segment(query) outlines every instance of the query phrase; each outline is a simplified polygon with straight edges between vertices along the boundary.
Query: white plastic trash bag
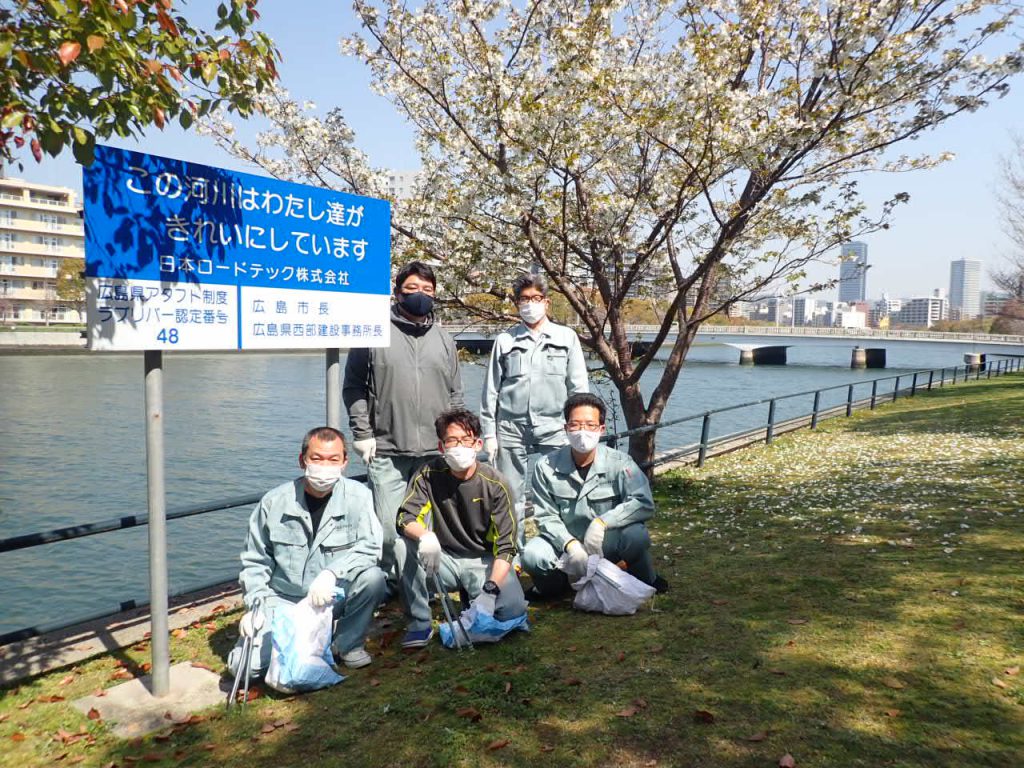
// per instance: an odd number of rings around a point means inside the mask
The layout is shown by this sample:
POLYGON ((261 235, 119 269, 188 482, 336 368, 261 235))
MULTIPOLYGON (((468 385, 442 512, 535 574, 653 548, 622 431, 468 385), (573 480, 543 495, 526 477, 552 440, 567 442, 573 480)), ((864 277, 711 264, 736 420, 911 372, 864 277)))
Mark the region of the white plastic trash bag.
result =
POLYGON ((589 557, 586 574, 571 585, 576 592, 574 607, 581 610, 602 613, 608 615, 633 615, 641 605, 655 594, 656 588, 641 581, 605 558, 595 554, 589 557))
POLYGON ((283 693, 290 693, 315 690, 336 684, 346 679, 332 668, 331 638, 332 634, 333 608, 330 604, 319 609, 313 607, 307 597, 295 604, 282 603, 276 606, 271 624, 272 652, 266 682, 271 687, 283 693))
MULTIPOLYGON (((470 606, 467 610, 463 611, 455 621, 459 622, 465 628, 471 642, 475 644, 497 642, 511 632, 516 630, 525 631, 530 631, 526 613, 512 619, 501 621, 488 614, 478 610, 475 606, 470 606)), ((446 622, 442 622, 439 629, 441 640, 444 647, 449 648, 457 647, 456 641, 452 634, 452 627, 446 622)), ((460 640, 465 637, 456 626, 455 631, 460 633, 460 640)))

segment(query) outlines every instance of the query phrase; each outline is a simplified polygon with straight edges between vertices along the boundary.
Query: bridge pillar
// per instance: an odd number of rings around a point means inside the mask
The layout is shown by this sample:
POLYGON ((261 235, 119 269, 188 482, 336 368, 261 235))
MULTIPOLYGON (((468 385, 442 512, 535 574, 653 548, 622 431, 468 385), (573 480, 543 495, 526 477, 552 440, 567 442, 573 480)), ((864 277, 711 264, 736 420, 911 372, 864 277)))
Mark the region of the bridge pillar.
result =
POLYGON ((867 361, 866 350, 858 346, 855 346, 852 351, 850 367, 854 369, 863 368, 867 368, 867 361))
POLYGON ((884 369, 886 366, 886 348, 869 348, 865 350, 866 356, 866 367, 870 369, 884 369))
POLYGON ((752 349, 741 349, 740 364, 769 365, 785 365, 787 361, 787 346, 766 346, 752 349))
POLYGON ((986 355, 981 353, 965 353, 963 357, 965 363, 968 371, 971 372, 984 371, 986 367, 986 355))

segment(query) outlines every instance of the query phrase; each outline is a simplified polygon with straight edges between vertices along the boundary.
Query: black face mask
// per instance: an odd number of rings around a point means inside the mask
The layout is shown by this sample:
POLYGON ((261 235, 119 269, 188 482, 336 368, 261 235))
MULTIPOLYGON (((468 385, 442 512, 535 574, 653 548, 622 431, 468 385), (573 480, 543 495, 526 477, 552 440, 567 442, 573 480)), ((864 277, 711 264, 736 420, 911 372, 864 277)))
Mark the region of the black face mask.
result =
POLYGON ((433 306, 434 298, 428 294, 420 292, 408 294, 399 294, 399 306, 410 315, 417 317, 425 317, 431 313, 433 306))

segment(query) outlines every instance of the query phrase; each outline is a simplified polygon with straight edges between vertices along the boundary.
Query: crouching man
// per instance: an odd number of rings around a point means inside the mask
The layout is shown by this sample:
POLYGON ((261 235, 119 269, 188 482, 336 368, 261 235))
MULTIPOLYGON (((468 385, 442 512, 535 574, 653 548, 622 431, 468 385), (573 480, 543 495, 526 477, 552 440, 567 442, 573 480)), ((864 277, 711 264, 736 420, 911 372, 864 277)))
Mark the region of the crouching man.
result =
POLYGON ((269 633, 275 607, 307 597, 315 608, 331 604, 337 587, 344 591, 344 599, 334 603, 335 632, 331 644, 335 657, 351 669, 371 664, 371 657, 363 647, 373 612, 384 596, 386 578, 377 564, 382 552, 382 529, 374 511, 371 493, 366 487, 342 476, 348 460, 343 434, 328 426, 310 430, 303 440, 298 462, 305 475, 268 491, 250 517, 240 577, 247 612, 240 622, 241 639, 229 656, 228 664, 233 674, 237 672, 244 637, 254 637, 252 673, 261 676, 269 667, 272 649, 269 633))
POLYGON ((413 476, 396 520, 400 536, 396 544, 402 598, 407 620, 407 632, 401 646, 408 648, 425 647, 433 633, 428 595, 435 573, 444 591, 461 590, 482 610, 503 622, 523 615, 527 607, 519 581, 510 564, 518 552, 515 511, 506 480, 495 468, 477 462, 477 454, 482 448, 480 420, 469 410, 455 409, 444 412, 434 423, 442 456, 429 461, 413 476))
POLYGON ((606 408, 602 400, 594 394, 578 393, 569 397, 563 407, 569 445, 552 452, 538 462, 532 477, 536 522, 540 533, 526 544, 522 557, 523 569, 532 577, 536 598, 558 596, 567 589, 570 579, 574 581, 585 574, 589 555, 598 554, 613 562, 625 561, 630 574, 663 592, 669 588, 667 582, 655 573, 650 550, 650 538, 645 522, 653 516, 654 508, 650 485, 645 475, 628 455, 599 443, 605 428, 606 408), (564 552, 567 557, 566 572, 557 567, 564 552))

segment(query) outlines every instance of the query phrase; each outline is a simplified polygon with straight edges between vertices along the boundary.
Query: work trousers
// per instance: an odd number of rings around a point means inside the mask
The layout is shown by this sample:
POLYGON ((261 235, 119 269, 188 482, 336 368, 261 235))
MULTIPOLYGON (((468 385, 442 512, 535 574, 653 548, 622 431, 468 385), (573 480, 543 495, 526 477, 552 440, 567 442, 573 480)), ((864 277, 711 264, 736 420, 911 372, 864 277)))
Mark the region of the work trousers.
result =
MULTIPOLYGON (((344 590, 345 596, 341 602, 336 602, 333 606, 335 625, 331 646, 334 653, 339 656, 363 645, 374 612, 385 596, 385 580, 383 572, 376 566, 371 566, 357 575, 353 581, 339 580, 337 585, 344 590)), ((262 600, 261 609, 264 621, 261 629, 253 639, 254 645, 251 667, 253 676, 258 677, 263 675, 269 667, 272 652, 271 625, 275 609, 281 605, 298 603, 300 599, 279 595, 273 595, 262 600)), ((245 638, 240 637, 228 657, 228 667, 232 674, 236 674, 242 659, 242 646, 245 638)))
POLYGON ((375 512, 383 527, 383 550, 380 564, 387 581, 387 592, 392 595, 398 591, 398 566, 395 554, 395 543, 398 536, 396 525, 397 513, 406 496, 408 484, 412 478, 426 462, 430 460, 432 456, 381 456, 377 455, 370 463, 367 469, 368 479, 373 498, 375 512))
POLYGON ((567 436, 563 429, 540 436, 535 435, 529 426, 503 421, 498 428, 498 448, 496 467, 505 477, 514 500, 517 524, 518 548, 521 553, 525 545, 525 529, 524 524, 527 500, 529 495, 530 473, 531 464, 560 447, 567 444, 567 436))
MULTIPOLYGON (((407 620, 407 630, 420 631, 430 628, 432 620, 429 598, 430 591, 435 587, 433 578, 428 582, 425 571, 418 557, 418 542, 399 535, 395 549, 400 565, 400 583, 402 602, 407 620)), ((442 551, 440 567, 438 574, 444 592, 465 591, 470 601, 478 596, 484 583, 490 578, 494 561, 493 556, 487 555, 480 557, 457 557, 442 551)), ((503 584, 499 584, 500 594, 496 600, 494 616, 498 621, 506 621, 521 616, 526 612, 527 604, 520 584, 514 570, 510 569, 503 584)))
MULTIPOLYGON (((634 523, 621 528, 607 528, 603 544, 603 557, 614 563, 625 561, 627 565, 627 572, 649 585, 653 585, 656 575, 650 550, 650 536, 644 523, 634 523)), ((522 554, 523 569, 531 576, 535 589, 543 595, 558 595, 565 591, 569 584, 568 577, 558 566, 562 553, 557 551, 547 539, 537 536, 530 540, 522 554)))

